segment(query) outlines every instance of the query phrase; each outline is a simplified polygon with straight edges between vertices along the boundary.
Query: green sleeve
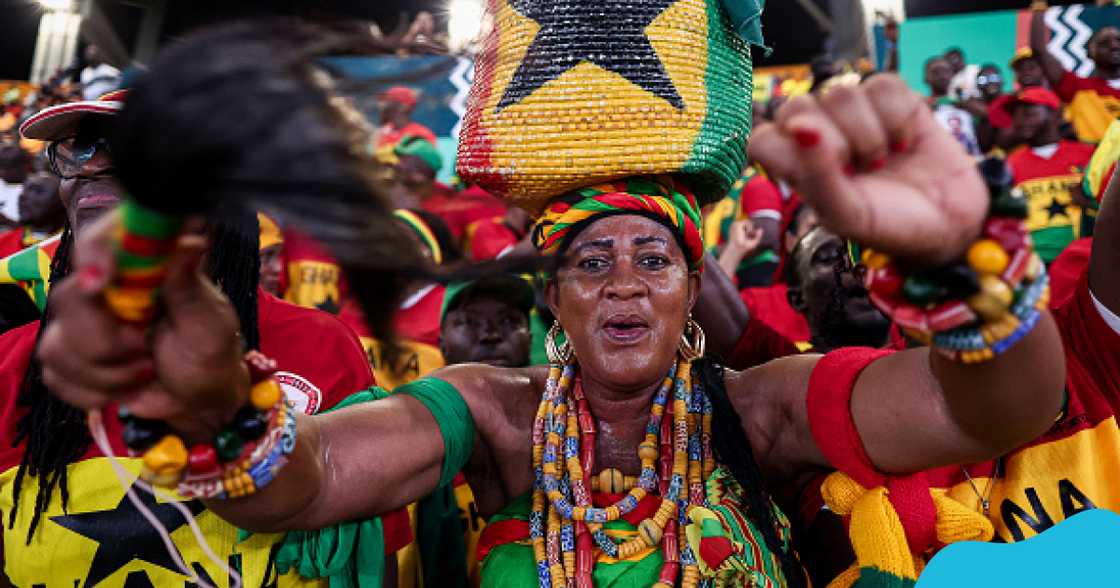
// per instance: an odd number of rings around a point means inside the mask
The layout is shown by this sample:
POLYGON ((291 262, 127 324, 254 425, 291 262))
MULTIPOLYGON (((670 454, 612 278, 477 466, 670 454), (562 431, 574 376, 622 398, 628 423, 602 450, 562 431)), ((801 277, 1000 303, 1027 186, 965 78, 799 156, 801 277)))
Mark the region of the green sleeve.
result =
POLYGON ((409 395, 421 402, 431 413, 436 420, 443 438, 445 454, 441 469, 439 486, 451 483, 455 477, 465 466, 473 449, 475 436, 475 426, 467 404, 460 393, 451 384, 436 378, 426 377, 400 387, 394 393, 409 395))

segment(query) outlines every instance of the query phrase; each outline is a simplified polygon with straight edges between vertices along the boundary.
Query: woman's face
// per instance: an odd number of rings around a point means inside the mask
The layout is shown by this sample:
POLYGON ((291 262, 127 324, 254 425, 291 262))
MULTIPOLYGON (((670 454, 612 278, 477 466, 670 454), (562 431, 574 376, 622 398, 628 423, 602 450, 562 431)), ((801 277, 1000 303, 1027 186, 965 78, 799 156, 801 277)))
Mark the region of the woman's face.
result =
POLYGON ((556 279, 549 284, 546 293, 550 307, 567 334, 579 361, 583 377, 620 391, 640 389, 656 383, 665 376, 674 361, 686 320, 699 292, 700 275, 690 272, 683 252, 669 229, 652 220, 637 215, 618 215, 598 220, 580 233, 572 243, 556 279))

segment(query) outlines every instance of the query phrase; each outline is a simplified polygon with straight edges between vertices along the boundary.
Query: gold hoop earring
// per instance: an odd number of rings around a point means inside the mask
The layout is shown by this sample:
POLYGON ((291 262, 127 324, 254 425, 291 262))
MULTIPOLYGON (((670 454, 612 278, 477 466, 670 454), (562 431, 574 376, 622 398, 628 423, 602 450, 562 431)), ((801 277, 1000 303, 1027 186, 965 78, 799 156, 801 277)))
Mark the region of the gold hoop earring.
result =
POLYGON ((705 335, 700 325, 690 317, 685 325, 685 329, 681 336, 681 341, 679 347, 679 352, 683 360, 687 362, 691 362, 700 359, 705 355, 706 345, 705 335))
POLYGON ((567 365, 571 360, 574 353, 566 334, 563 332, 565 341, 561 344, 557 344, 557 339, 563 331, 558 321, 555 321, 545 337, 545 344, 547 356, 551 365, 567 365))

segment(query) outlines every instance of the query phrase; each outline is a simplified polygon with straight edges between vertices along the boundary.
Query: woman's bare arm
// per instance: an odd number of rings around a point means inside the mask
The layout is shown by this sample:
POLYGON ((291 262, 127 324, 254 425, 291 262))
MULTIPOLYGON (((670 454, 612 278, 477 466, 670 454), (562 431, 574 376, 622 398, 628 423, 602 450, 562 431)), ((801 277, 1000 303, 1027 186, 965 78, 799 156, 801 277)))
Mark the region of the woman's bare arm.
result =
POLYGON ((207 501, 207 507, 237 526, 259 532, 318 529, 339 522, 382 514, 403 506, 428 494, 436 488, 444 455, 443 441, 434 417, 419 401, 404 394, 350 407, 328 414, 300 417, 296 447, 287 466, 282 469, 276 479, 259 493, 241 499, 207 501))

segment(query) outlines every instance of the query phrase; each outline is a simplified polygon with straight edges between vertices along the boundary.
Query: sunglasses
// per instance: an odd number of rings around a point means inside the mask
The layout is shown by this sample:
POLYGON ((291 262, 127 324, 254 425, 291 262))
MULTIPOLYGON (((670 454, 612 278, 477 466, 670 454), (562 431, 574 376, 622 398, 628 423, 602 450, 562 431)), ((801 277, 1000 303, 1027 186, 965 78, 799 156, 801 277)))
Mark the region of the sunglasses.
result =
MULTIPOLYGON (((47 148, 48 161, 50 169, 53 173, 63 179, 72 179, 81 175, 84 167, 100 152, 110 157, 112 155, 108 139, 101 137, 97 137, 90 139, 78 136, 73 136, 51 142, 47 148)), ((110 168, 107 164, 106 169, 110 168)))

